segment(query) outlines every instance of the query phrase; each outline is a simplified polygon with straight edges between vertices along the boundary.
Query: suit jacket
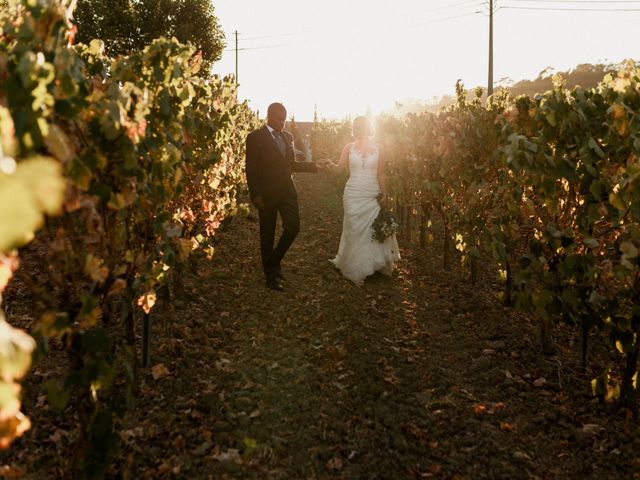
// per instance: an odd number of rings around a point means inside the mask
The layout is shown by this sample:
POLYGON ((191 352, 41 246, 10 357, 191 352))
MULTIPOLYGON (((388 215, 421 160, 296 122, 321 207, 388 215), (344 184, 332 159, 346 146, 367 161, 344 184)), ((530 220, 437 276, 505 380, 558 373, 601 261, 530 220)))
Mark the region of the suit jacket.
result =
POLYGON ((282 134, 286 144, 286 156, 282 155, 276 144, 274 139, 266 125, 248 134, 246 141, 246 175, 251 199, 261 196, 266 205, 273 205, 285 199, 296 199, 297 195, 292 176, 292 172, 317 172, 316 163, 300 162, 295 161, 293 138, 289 132, 283 131, 282 134))

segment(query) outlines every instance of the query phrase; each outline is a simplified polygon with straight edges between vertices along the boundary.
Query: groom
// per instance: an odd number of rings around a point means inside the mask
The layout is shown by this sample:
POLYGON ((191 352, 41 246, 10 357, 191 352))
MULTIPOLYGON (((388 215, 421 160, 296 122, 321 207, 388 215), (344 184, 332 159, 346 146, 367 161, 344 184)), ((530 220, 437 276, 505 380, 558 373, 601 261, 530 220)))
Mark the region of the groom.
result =
POLYGON ((266 125, 248 135, 246 141, 246 176, 252 202, 259 212, 261 258, 268 288, 283 291, 281 260, 299 232, 299 211, 296 191, 291 172, 318 172, 315 163, 296 163, 292 135, 284 130, 287 114, 285 107, 279 103, 273 103, 268 108, 266 125), (278 213, 282 220, 283 232, 274 249, 275 232, 278 213))

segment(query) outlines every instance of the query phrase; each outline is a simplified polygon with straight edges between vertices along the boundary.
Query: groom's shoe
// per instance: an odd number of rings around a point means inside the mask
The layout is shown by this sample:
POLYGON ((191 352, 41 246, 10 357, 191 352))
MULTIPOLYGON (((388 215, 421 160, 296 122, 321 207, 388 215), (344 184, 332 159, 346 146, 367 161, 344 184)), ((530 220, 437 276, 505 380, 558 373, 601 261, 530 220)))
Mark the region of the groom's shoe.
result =
POLYGON ((275 268, 275 276, 277 280, 283 281, 284 279, 284 277, 281 266, 279 265, 278 264, 275 268))
POLYGON ((274 276, 275 277, 267 277, 266 282, 267 287, 270 289, 279 291, 283 291, 284 289, 282 284, 278 278, 274 276))

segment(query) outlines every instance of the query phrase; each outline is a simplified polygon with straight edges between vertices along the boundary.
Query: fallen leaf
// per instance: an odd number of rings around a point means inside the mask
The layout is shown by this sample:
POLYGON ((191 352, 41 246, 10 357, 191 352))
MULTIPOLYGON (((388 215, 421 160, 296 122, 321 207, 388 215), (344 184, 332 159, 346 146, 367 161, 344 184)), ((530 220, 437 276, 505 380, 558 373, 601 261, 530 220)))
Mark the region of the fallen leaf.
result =
POLYGON ((139 437, 143 437, 144 435, 144 431, 143 427, 135 427, 137 428, 125 430, 121 433, 121 437, 126 441, 133 438, 139 437))
POLYGON ((154 380, 157 380, 166 377, 170 375, 170 371, 166 368, 164 364, 160 363, 154 366, 151 369, 154 380))
POLYGON ((26 470, 22 468, 8 465, 4 465, 0 467, 0 478, 18 478, 22 477, 26 474, 26 470))
POLYGON ((595 436, 599 434, 603 431, 604 431, 604 427, 598 424, 584 424, 581 429, 582 433, 588 436, 595 436))
POLYGON ((49 440, 50 440, 54 443, 59 443, 62 441, 64 434, 65 433, 61 430, 56 430, 54 433, 49 436, 49 440))
POLYGON ((252 438, 247 437, 243 439, 244 451, 244 455, 250 455, 257 447, 257 442, 256 440, 252 438))
POLYGON ((511 424, 507 422, 500 422, 500 429, 504 431, 512 431, 514 430, 514 426, 511 424))
POLYGON ((531 456, 526 453, 518 451, 515 451, 513 454, 513 458, 519 460, 526 460, 530 461, 532 460, 531 456))
POLYGON ((184 448, 185 443, 184 439, 182 435, 178 435, 173 441, 173 444, 174 448, 178 450, 184 448))
POLYGON ((540 377, 533 382, 533 385, 537 388, 542 388, 547 382, 545 378, 544 377, 540 377))
POLYGON ((474 413, 476 416, 480 416, 486 413, 487 411, 487 409, 485 405, 481 404, 477 404, 473 406, 474 412, 474 413))
POLYGON ((232 461, 239 465, 243 463, 242 457, 240 455, 239 450, 235 449, 229 449, 225 452, 220 452, 214 455, 213 454, 213 458, 221 462, 228 462, 232 461))
POLYGON ((193 451, 194 455, 198 456, 202 456, 206 454, 207 450, 213 445, 210 441, 205 441, 200 445, 193 451))
POLYGON ((325 466, 328 470, 341 470, 343 466, 342 460, 338 457, 334 457, 327 462, 325 466))

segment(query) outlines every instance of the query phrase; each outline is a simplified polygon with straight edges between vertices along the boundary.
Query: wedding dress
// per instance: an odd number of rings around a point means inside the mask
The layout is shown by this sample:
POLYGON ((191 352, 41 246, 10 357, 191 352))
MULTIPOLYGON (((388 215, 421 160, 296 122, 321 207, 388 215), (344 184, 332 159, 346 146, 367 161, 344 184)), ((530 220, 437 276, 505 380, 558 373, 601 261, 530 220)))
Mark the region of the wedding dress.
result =
POLYGON ((337 255, 330 262, 348 279, 357 284, 363 282, 365 278, 378 270, 387 275, 391 275, 394 267, 394 262, 401 258, 395 236, 387 238, 382 244, 372 238, 373 230, 372 225, 380 210, 377 199, 380 189, 377 173, 378 169, 379 152, 377 148, 367 154, 360 153, 352 144, 349 154, 349 171, 350 175, 345 187, 343 197, 344 216, 342 233, 337 255))

